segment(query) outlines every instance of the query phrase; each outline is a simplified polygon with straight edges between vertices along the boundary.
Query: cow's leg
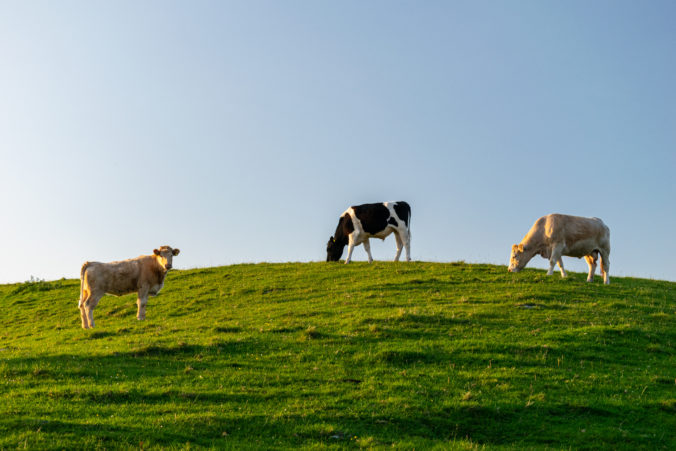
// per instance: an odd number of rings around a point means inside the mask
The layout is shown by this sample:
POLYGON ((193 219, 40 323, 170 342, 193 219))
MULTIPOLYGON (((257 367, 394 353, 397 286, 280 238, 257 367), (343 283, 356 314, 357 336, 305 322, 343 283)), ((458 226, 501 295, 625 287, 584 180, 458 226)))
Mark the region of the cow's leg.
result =
POLYGON ((396 262, 398 262, 403 248, 403 242, 401 237, 399 231, 395 231, 394 233, 396 242, 396 247, 397 249, 396 254, 394 260, 396 262))
POLYGON ((79 307, 81 318, 81 325, 83 329, 88 329, 89 325, 86 312, 84 306, 80 305, 79 307))
POLYGON ((563 263, 561 259, 563 247, 562 245, 557 245, 551 250, 550 257, 549 261, 550 265, 547 275, 552 275, 555 267, 558 262, 561 271, 562 277, 566 277, 565 271, 563 267, 563 263))
POLYGON ((552 275, 554 270, 555 265, 557 260, 553 258, 550 258, 549 262, 550 264, 549 271, 548 269, 547 275, 552 275))
POLYGON ((368 263, 372 263, 373 261, 370 248, 370 243, 368 238, 366 238, 366 239, 363 243, 364 249, 366 250, 368 257, 368 263))
POLYGON ((597 265, 598 252, 594 251, 589 255, 584 257, 589 267, 589 272, 587 280, 588 282, 592 282, 593 280, 597 265))
POLYGON ((93 315, 93 310, 97 305, 100 299, 103 295, 103 293, 91 293, 87 301, 83 303, 84 308, 89 328, 94 328, 95 325, 93 315))
POLYGON ((345 262, 345 264, 348 264, 351 260, 352 255, 355 245, 352 239, 350 237, 348 244, 348 250, 345 262))
POLYGON ((604 284, 608 284, 610 283, 609 276, 609 253, 605 251, 600 251, 600 265, 604 280, 604 284))
POLYGON ((411 262, 410 251, 410 244, 411 238, 410 229, 406 229, 406 232, 403 238, 406 251, 406 258, 407 262, 411 262))
POLYGON ((85 303, 87 303, 90 297, 90 292, 83 290, 82 294, 82 298, 79 300, 78 305, 80 311, 82 326, 83 329, 87 329, 90 328, 87 313, 85 307, 85 303))
POLYGON ((148 294, 149 288, 141 288, 138 293, 137 306, 138 306, 137 319, 140 320, 145 320, 146 314, 146 307, 148 298, 148 294))

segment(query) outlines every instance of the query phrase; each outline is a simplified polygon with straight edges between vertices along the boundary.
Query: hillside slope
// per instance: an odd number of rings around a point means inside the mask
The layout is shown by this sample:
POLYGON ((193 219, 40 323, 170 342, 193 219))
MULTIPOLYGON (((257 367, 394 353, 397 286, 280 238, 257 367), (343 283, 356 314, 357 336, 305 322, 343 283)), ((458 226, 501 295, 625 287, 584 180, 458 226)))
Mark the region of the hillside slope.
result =
POLYGON ((97 329, 82 331, 77 307, 79 281, 65 280, 0 286, 0 448, 59 449, 176 448, 257 448, 261 449, 373 447, 424 448, 551 448, 676 449, 676 283, 613 277, 611 286, 584 283, 584 274, 572 274, 565 280, 534 269, 511 275, 504 266, 427 263, 376 263, 338 264, 316 263, 242 265, 171 272, 160 295, 150 299, 145 323, 135 320, 135 296, 104 297, 95 312, 97 329))

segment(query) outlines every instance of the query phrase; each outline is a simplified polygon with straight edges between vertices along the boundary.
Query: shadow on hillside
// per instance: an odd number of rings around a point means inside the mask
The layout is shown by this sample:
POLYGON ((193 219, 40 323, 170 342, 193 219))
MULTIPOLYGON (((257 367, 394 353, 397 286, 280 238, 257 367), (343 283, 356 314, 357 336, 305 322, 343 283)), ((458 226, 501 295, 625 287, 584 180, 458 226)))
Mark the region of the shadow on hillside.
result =
MULTIPOLYGON (((627 430, 638 430, 656 427, 648 410, 641 415, 634 409, 602 404, 593 406, 573 405, 563 403, 529 407, 504 405, 496 409, 473 405, 448 407, 420 412, 410 409, 403 409, 394 416, 382 413, 374 415, 369 411, 358 414, 351 408, 348 413, 338 405, 317 414, 275 416, 255 414, 210 416, 207 422, 193 416, 202 403, 237 402, 251 402, 252 396, 238 395, 231 398, 216 396, 212 398, 200 394, 191 399, 192 403, 183 413, 193 414, 179 422, 165 423, 165 428, 127 427, 72 421, 6 418, 0 420, 3 429, 22 434, 38 430, 47 437, 54 436, 95 437, 98 442, 109 443, 113 448, 122 444, 139 445, 130 441, 140 439, 147 444, 174 446, 187 442, 200 446, 212 446, 280 448, 310 446, 315 446, 319 443, 354 446, 356 439, 368 439, 371 446, 388 446, 413 442, 441 445, 454 440, 467 440, 476 445, 517 447, 522 448, 547 446, 588 447, 644 447, 670 448, 676 438, 673 430, 665 430, 660 438, 637 434, 627 434, 627 430), (627 418, 632 418, 632 424, 627 424, 622 428, 609 428, 608 425, 621 425, 627 423, 627 418)), ((101 398, 90 398, 95 402, 129 403, 127 397, 116 400, 101 398)), ((182 396, 169 392, 167 396, 182 396)), ((145 393, 141 402, 148 399, 145 393)))
POLYGON ((85 336, 86 339, 91 340, 95 340, 103 338, 118 336, 118 333, 109 331, 102 331, 96 330, 98 331, 93 331, 89 333, 85 336))
MULTIPOLYGON (((151 433, 145 426, 131 427, 125 427, 106 424, 96 424, 84 418, 83 422, 39 419, 23 419, 7 418, 0 420, 0 426, 15 433, 25 434, 37 431, 44 437, 34 449, 39 449, 45 445, 45 437, 49 437, 53 443, 64 443, 64 437, 71 437, 82 447, 82 438, 95 439, 99 446, 108 445, 112 450, 128 446, 132 448, 147 446, 157 445, 168 446, 184 443, 199 444, 207 447, 214 439, 203 440, 199 437, 194 435, 190 429, 186 428, 184 432, 174 427, 173 431, 153 429, 151 433)), ((21 445, 31 445, 30 436, 23 441, 21 445)), ((56 448, 62 448, 58 444, 56 448)))
MULTIPOLYGON (((581 445, 588 442, 585 437, 580 437, 580 429, 592 428, 595 423, 608 424, 618 424, 635 413, 612 406, 577 406, 558 404, 538 408, 530 407, 502 406, 498 409, 473 405, 443 408, 437 411, 416 413, 409 410, 396 416, 379 416, 357 419, 339 412, 321 417, 321 421, 331 424, 347 435, 355 435, 373 437, 377 443, 385 444, 419 438, 435 441, 447 441, 455 439, 469 439, 476 444, 485 445, 498 445, 525 446, 557 444, 564 443, 568 445, 575 443, 581 445), (523 429, 527 425, 539 425, 538 429, 523 429)), ((627 444, 631 442, 618 431, 617 438, 618 443, 627 444)), ((318 438, 306 434, 304 438, 310 440, 318 438)))
POLYGON ((173 403, 177 404, 186 403, 202 403, 218 405, 226 403, 245 404, 265 403, 270 401, 279 402, 291 397, 280 392, 273 395, 266 395, 254 393, 237 393, 203 392, 168 390, 153 392, 136 390, 107 390, 99 392, 79 390, 68 390, 51 393, 50 398, 89 403, 93 402, 100 405, 117 404, 128 404, 151 405, 173 403))
POLYGON ((374 322, 400 327, 413 328, 426 328, 442 326, 455 326, 461 324, 466 324, 470 321, 464 318, 454 318, 438 314, 436 315, 426 314, 405 313, 400 316, 384 319, 366 319, 361 322, 363 323, 374 322))
POLYGON ((465 318, 456 318, 447 316, 443 314, 430 314, 408 313, 404 313, 399 316, 384 319, 378 318, 365 318, 361 323, 380 323, 383 325, 388 325, 403 328, 409 328, 418 329, 422 328, 426 329, 443 326, 456 326, 462 324, 467 324, 469 321, 465 318))
POLYGON ((461 285, 465 282, 461 280, 448 279, 444 280, 436 278, 432 278, 428 279, 414 279, 402 282, 396 282, 379 283, 362 288, 364 292, 372 291, 393 292, 398 294, 403 293, 409 293, 412 291, 420 291, 424 292, 431 291, 445 291, 448 289, 454 289, 459 285, 461 285))
MULTIPOLYGON (((613 435, 594 436, 595 428, 603 429, 609 424, 623 424, 627 418, 636 418, 633 425, 651 423, 650 417, 636 417, 637 412, 627 408, 618 408, 614 405, 582 406, 563 404, 554 404, 542 407, 532 407, 502 406, 498 409, 471 405, 443 409, 431 412, 413 412, 404 410, 397 416, 373 415, 369 412, 360 417, 336 407, 315 415, 285 415, 282 419, 261 415, 248 415, 244 417, 221 416, 214 419, 214 424, 195 426, 202 440, 218 439, 222 429, 227 430, 229 443, 252 444, 281 447, 298 446, 316 446, 318 442, 340 445, 354 445, 354 439, 368 439, 371 446, 394 445, 398 443, 409 443, 413 440, 427 440, 438 445, 454 440, 468 440, 478 445, 513 446, 520 448, 534 446, 561 446, 584 447, 594 443, 612 447, 648 446, 647 436, 629 435, 619 430, 613 435), (537 428, 526 428, 535 424, 537 428)), ((667 447, 675 440, 674 431, 666 431, 660 440, 662 446, 667 447)))
MULTIPOLYGON (((6 369, 5 373, 15 376, 39 376, 52 375, 59 379, 73 379, 92 378, 98 381, 99 375, 108 372, 120 372, 126 375, 128 379, 140 379, 168 374, 175 375, 177 371, 183 371, 186 364, 197 364, 205 356, 221 355, 226 357, 217 363, 210 362, 209 365, 224 367, 242 367, 247 365, 245 356, 251 353, 258 352, 263 345, 255 340, 217 341, 208 346, 184 344, 166 346, 156 345, 144 346, 125 352, 115 352, 109 355, 95 356, 64 354, 36 357, 5 358, 6 369), (239 362, 232 362, 234 357, 239 362)), ((101 332, 101 337, 109 335, 105 332, 101 332)))
POLYGON ((380 339, 385 338, 389 338, 411 340, 417 340, 427 338, 434 338, 439 336, 439 328, 444 327, 451 328, 456 326, 469 324, 469 320, 465 318, 453 318, 443 315, 407 314, 392 318, 365 318, 359 322, 365 328, 375 328, 377 335, 380 339))
MULTIPOLYGON (((274 358, 262 363, 249 357, 264 353, 270 343, 249 339, 240 341, 219 341, 210 346, 183 344, 165 346, 155 345, 104 356, 58 355, 43 357, 24 357, 4 360, 6 376, 74 382, 78 388, 55 389, 55 384, 45 383, 33 394, 37 399, 47 397, 64 402, 98 407, 127 405, 150 406, 169 404, 182 411, 198 414, 201 410, 212 412, 208 422, 177 423, 163 430, 91 424, 63 421, 0 419, 0 429, 29 432, 40 428, 41 434, 93 435, 112 446, 127 442, 132 437, 145 436, 161 445, 172 445, 189 441, 197 445, 212 446, 216 443, 243 445, 259 440, 262 448, 278 447, 313 446, 319 442, 352 445, 351 438, 355 436, 373 438, 373 446, 386 445, 414 440, 428 440, 438 444, 455 439, 470 439, 474 444, 525 447, 565 444, 572 447, 585 447, 589 444, 579 431, 605 430, 604 445, 649 447, 657 443, 642 441, 639 435, 624 437, 619 427, 615 436, 608 437, 608 424, 617 425, 632 419, 632 424, 647 424, 644 429, 659 429, 659 425, 650 425, 652 418, 651 409, 674 409, 668 406, 635 406, 595 404, 591 406, 541 401, 529 406, 502 405, 498 408, 478 405, 442 406, 443 398, 428 404, 424 411, 413 408, 387 409, 375 399, 363 398, 359 408, 349 407, 346 399, 337 400, 338 404, 298 416, 267 416, 248 413, 213 417, 213 410, 255 404, 264 412, 268 404, 272 412, 288 403, 298 403, 299 398, 318 399, 334 396, 323 391, 308 390, 299 395, 293 386, 287 389, 283 381, 275 385, 269 380, 262 384, 256 375, 270 374, 270 366, 278 363, 274 358), (167 375, 174 377, 178 373, 187 378, 206 366, 211 370, 232 371, 243 366, 255 372, 250 375, 253 390, 240 392, 211 390, 204 391, 152 386, 130 389, 112 389, 105 384, 112 374, 119 373, 126 376, 125 382, 144 384, 144 380, 158 380, 167 375), (217 354, 224 357, 203 362, 199 356, 213 357, 217 354), (197 368, 186 373, 187 364, 197 368)), ((446 365, 451 362, 471 366, 492 357, 494 367, 542 367, 542 356, 565 354, 567 360, 578 361, 587 356, 584 346, 559 348, 505 344, 489 348, 469 347, 449 351, 432 347, 412 350, 377 350, 370 358, 356 361, 346 357, 345 364, 371 365, 376 362, 400 368, 423 365, 446 365)), ((674 431, 666 431, 660 443, 666 448, 675 440, 674 431)), ((589 354, 598 364, 615 358, 595 351, 589 354)), ((402 322, 426 321, 425 315, 400 318, 402 322)), ((637 332, 627 331, 628 340, 646 339, 637 332)), ((344 377, 337 382, 358 385, 363 381, 344 377)), ((612 397, 613 393, 596 390, 596 396, 612 397)), ((377 343, 378 337, 367 337, 366 342, 377 343)), ((614 337, 620 332, 602 333, 614 337)), ((310 378, 308 384, 322 381, 310 378)))

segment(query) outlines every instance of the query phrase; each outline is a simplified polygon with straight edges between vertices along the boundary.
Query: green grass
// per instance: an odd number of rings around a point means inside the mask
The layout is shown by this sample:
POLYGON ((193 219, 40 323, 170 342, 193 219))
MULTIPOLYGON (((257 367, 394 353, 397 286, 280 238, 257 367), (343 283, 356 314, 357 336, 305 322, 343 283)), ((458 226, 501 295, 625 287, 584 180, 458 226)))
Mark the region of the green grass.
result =
POLYGON ((77 279, 0 286, 0 449, 198 449, 383 448, 414 449, 676 449, 676 283, 613 277, 611 286, 585 282, 585 274, 570 274, 566 280, 533 269, 510 275, 504 266, 427 263, 384 263, 343 265, 322 263, 241 265, 171 272, 160 295, 149 300, 146 322, 136 321, 135 296, 104 297, 95 311, 96 330, 80 329, 77 279))

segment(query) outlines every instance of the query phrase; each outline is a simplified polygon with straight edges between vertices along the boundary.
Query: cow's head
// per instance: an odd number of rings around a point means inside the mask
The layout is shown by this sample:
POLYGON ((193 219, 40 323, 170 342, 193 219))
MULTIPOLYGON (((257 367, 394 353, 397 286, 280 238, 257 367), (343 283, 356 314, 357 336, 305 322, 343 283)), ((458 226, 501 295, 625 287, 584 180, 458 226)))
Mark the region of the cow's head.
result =
POLYGON ((159 264, 167 271, 172 269, 172 264, 173 256, 177 256, 181 251, 178 249, 173 249, 169 246, 162 246, 158 249, 154 249, 154 254, 159 264))
POLYGON ((511 251, 510 262, 508 269, 509 272, 518 272, 525 267, 528 262, 532 257, 527 251, 523 244, 514 244, 511 251))
POLYGON ((336 241, 334 237, 330 237, 330 238, 327 244, 327 262, 334 261, 339 261, 342 255, 345 245, 346 244, 336 241))

